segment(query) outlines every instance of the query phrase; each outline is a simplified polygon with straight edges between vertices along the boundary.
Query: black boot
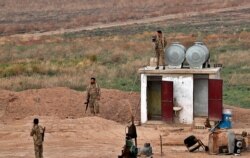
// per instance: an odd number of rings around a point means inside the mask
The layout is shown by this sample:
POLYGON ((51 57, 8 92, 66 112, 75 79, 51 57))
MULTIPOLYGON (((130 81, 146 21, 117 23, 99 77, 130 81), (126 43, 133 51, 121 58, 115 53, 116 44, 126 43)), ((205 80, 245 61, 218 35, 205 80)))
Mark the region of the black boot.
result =
POLYGON ((163 70, 165 70, 165 66, 163 66, 163 70))
POLYGON ((158 65, 155 69, 159 69, 158 65))

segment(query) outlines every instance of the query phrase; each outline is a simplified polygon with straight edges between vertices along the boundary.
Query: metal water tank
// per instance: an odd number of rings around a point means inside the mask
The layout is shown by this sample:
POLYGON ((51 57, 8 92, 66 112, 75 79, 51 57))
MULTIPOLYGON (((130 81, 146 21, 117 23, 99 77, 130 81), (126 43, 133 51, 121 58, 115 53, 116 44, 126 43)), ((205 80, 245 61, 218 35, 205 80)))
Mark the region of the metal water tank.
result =
POLYGON ((172 43, 170 47, 168 47, 165 51, 165 57, 166 63, 170 66, 168 67, 177 68, 181 68, 181 66, 183 62, 185 59, 185 52, 186 50, 184 46, 177 42, 173 42, 175 43, 172 43))
POLYGON ((202 68, 202 65, 208 60, 209 56, 209 51, 207 47, 205 46, 203 42, 195 42, 195 44, 189 48, 186 52, 186 60, 190 66, 190 68, 202 68))

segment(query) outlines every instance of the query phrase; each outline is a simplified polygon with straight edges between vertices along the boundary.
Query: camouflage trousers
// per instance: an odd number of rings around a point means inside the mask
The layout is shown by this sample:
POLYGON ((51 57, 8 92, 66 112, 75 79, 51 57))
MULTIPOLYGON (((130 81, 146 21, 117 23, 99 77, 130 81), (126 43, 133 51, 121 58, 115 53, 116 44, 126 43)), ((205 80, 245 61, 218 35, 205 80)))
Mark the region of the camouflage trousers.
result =
POLYGON ((91 99, 89 102, 89 104, 90 110, 92 114, 98 114, 99 112, 99 103, 97 99, 91 99))
POLYGON ((158 67, 161 63, 161 65, 165 66, 165 61, 164 50, 160 49, 157 49, 156 51, 157 65, 158 67))
POLYGON ((38 158, 43 158, 43 145, 34 145, 35 153, 35 157, 38 158))

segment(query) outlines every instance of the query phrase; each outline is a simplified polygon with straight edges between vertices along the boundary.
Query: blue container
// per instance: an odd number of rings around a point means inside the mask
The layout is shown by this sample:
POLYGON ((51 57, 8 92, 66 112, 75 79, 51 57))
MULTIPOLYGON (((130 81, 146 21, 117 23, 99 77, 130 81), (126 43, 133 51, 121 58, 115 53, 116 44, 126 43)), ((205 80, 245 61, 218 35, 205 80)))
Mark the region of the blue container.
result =
POLYGON ((222 119, 219 125, 219 128, 222 128, 227 129, 232 128, 232 121, 231 123, 232 119, 232 113, 230 109, 225 109, 223 110, 222 119))

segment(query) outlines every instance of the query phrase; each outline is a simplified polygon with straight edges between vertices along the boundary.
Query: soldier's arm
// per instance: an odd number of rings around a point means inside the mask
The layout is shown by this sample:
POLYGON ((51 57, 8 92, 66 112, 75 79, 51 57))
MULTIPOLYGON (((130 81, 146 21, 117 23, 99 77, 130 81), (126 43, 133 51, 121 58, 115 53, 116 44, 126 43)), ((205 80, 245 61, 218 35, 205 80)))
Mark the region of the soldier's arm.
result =
POLYGON ((89 95, 90 95, 89 92, 89 85, 86 90, 86 100, 88 103, 89 95))
POLYGON ((35 131, 33 127, 30 133, 30 136, 33 136, 35 133, 35 131))
POLYGON ((99 85, 97 85, 98 96, 100 100, 101 94, 101 90, 99 85))
POLYGON ((167 41, 165 35, 164 37, 164 47, 168 46, 167 45, 167 41))
POLYGON ((159 39, 157 38, 155 42, 155 49, 158 49, 159 45, 159 39))

